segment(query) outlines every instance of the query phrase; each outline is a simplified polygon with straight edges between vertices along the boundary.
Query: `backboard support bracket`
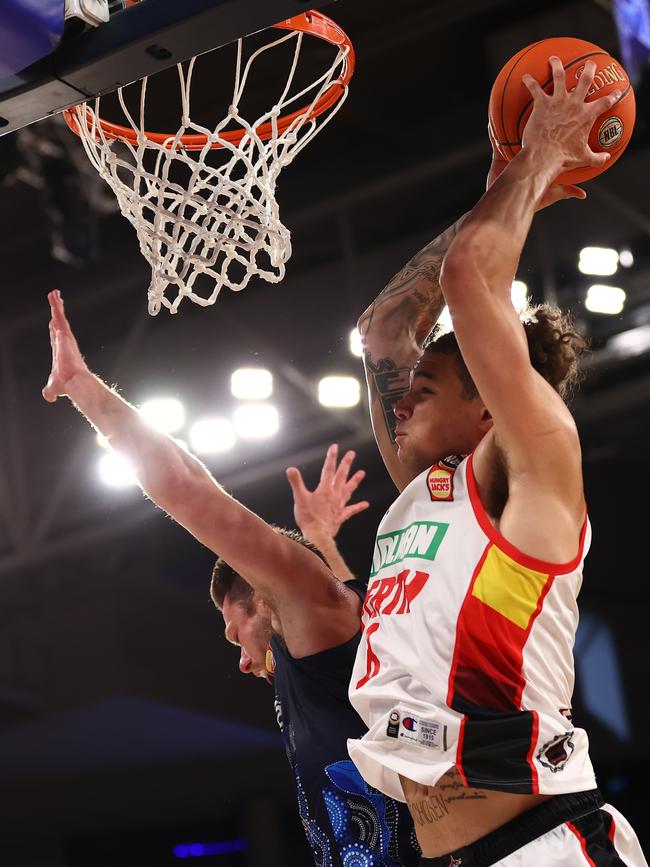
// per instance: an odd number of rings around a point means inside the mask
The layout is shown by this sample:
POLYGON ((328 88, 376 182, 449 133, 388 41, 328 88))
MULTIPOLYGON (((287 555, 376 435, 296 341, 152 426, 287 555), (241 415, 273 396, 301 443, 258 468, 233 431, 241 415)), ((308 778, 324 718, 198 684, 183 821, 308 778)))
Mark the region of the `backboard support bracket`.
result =
POLYGON ((332 0, 192 0, 147 0, 115 15, 109 22, 91 30, 64 39, 54 51, 19 73, 0 80, 0 136, 9 133, 98 95, 111 92, 122 86, 263 29, 289 17, 328 5, 332 0))

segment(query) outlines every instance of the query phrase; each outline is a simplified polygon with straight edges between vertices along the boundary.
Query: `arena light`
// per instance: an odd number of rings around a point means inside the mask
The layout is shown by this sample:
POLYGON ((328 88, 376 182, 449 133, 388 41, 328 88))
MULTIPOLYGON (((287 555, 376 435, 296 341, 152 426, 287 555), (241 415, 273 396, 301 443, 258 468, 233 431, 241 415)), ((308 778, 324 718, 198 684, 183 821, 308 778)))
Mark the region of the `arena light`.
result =
POLYGON ((110 487, 117 488, 137 487, 138 483, 132 467, 125 459, 113 452, 108 452, 100 457, 98 464, 98 473, 101 480, 105 484, 110 487))
POLYGON ((147 423, 156 429, 166 433, 173 433, 181 429, 185 423, 185 410, 183 405, 177 398, 163 398, 151 399, 143 403, 140 408, 140 412, 147 423))
POLYGON ((615 249, 598 247, 585 247, 580 251, 579 258, 578 267, 581 273, 588 275, 605 276, 610 276, 617 272, 619 260, 619 254, 615 249))
POLYGON ((328 407, 345 408, 354 406, 358 404, 360 399, 360 383, 356 378, 345 376, 328 376, 320 380, 318 387, 318 392, 319 402, 324 406, 328 407))
POLYGON ((630 357, 643 354, 650 350, 650 325, 644 325, 617 334, 611 337, 607 342, 607 349, 614 352, 618 355, 624 357, 630 357))
POLYGON ((192 450, 198 454, 205 455, 222 453, 231 450, 236 442, 236 435, 233 425, 228 419, 216 417, 206 417, 195 422, 188 431, 192 450))
POLYGON ((234 426, 237 433, 241 438, 250 440, 265 439, 275 435, 279 429, 279 415, 277 409, 271 404, 250 403, 239 406, 235 411, 233 415, 234 426))
MULTIPOLYGON (((526 283, 520 280, 514 280, 511 289, 511 299, 514 307, 519 312, 527 306, 528 302, 528 287, 526 283)), ((437 328, 442 332, 448 332, 453 330, 453 324, 447 305, 443 309, 437 322, 437 328)))
POLYGON ((185 843, 174 846, 173 851, 174 856, 179 859, 201 857, 207 857, 247 851, 248 847, 248 840, 245 838, 236 838, 229 840, 200 843, 185 843))
POLYGON ((448 307, 446 305, 442 311, 436 323, 437 327, 440 331, 448 332, 453 330, 453 325, 448 307))
POLYGON ((96 433, 96 440, 99 446, 104 449, 108 450, 110 447, 108 439, 98 430, 96 433))
POLYGON ((632 251, 628 248, 624 248, 619 251, 619 263, 622 267, 627 268, 631 268, 634 264, 634 257, 632 251))
POLYGON ((263 400, 271 396, 273 392, 273 376, 269 370, 262 368, 242 368, 234 371, 231 376, 231 392, 235 398, 247 400, 263 400))
POLYGON ((349 348, 351 353, 356 357, 363 357, 363 347, 360 333, 358 328, 354 328, 349 335, 349 348))
POLYGON ((591 312, 611 315, 615 315, 623 311, 626 298, 626 294, 623 288, 600 284, 593 284, 588 290, 585 302, 585 307, 591 312))
POLYGON ((511 296, 512 304, 519 313, 527 306, 528 300, 528 287, 526 283, 520 280, 514 280, 511 287, 511 296))

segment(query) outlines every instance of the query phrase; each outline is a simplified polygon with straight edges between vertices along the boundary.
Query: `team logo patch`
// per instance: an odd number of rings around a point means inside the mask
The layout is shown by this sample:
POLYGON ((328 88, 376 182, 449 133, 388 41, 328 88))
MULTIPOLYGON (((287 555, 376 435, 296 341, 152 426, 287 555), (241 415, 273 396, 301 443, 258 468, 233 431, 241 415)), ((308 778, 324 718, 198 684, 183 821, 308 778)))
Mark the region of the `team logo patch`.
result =
POLYGON ((267 673, 274 674, 276 667, 274 656, 271 648, 268 646, 266 653, 266 658, 265 660, 267 673))
POLYGON ((462 867, 462 858, 455 858, 452 856, 450 856, 450 861, 448 867, 462 867))
POLYGON ((543 746, 538 752, 536 757, 540 764, 548 768, 554 773, 562 771, 565 767, 574 750, 575 746, 571 739, 575 732, 571 732, 557 736, 543 746))
POLYGON ((390 713, 387 728, 387 736, 397 739, 399 732, 400 716, 399 712, 394 710, 390 713))
POLYGON ((453 478, 455 470, 443 466, 442 462, 433 466, 429 472, 427 478, 427 485, 432 501, 453 501, 453 478))

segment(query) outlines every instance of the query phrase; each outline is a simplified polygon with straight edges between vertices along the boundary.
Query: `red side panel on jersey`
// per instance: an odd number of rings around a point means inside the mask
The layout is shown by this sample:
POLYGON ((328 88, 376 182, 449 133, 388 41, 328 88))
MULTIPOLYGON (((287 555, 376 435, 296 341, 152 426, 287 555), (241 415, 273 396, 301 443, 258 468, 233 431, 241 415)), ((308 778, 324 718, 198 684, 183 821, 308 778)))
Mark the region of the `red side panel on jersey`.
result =
POLYGON ((521 565, 490 542, 487 546, 477 566, 458 618, 454 651, 447 700, 448 705, 466 716, 456 762, 470 785, 501 788, 511 791, 533 793, 537 791, 537 776, 533 761, 533 754, 537 736, 537 714, 521 710, 521 698, 525 683, 523 671, 523 653, 532 625, 542 609, 543 601, 552 584, 553 577, 521 565))

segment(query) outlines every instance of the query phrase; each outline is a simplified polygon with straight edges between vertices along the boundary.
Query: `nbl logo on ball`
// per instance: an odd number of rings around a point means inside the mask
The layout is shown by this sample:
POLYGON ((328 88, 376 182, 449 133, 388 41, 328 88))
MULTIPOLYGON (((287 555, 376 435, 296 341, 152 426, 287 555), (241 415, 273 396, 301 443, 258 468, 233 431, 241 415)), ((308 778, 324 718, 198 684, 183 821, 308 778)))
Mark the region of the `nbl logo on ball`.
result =
POLYGON ((623 135, 624 129, 622 121, 619 117, 613 116, 607 118, 602 124, 599 129, 598 136, 598 141, 601 147, 609 149, 619 142, 623 135))

